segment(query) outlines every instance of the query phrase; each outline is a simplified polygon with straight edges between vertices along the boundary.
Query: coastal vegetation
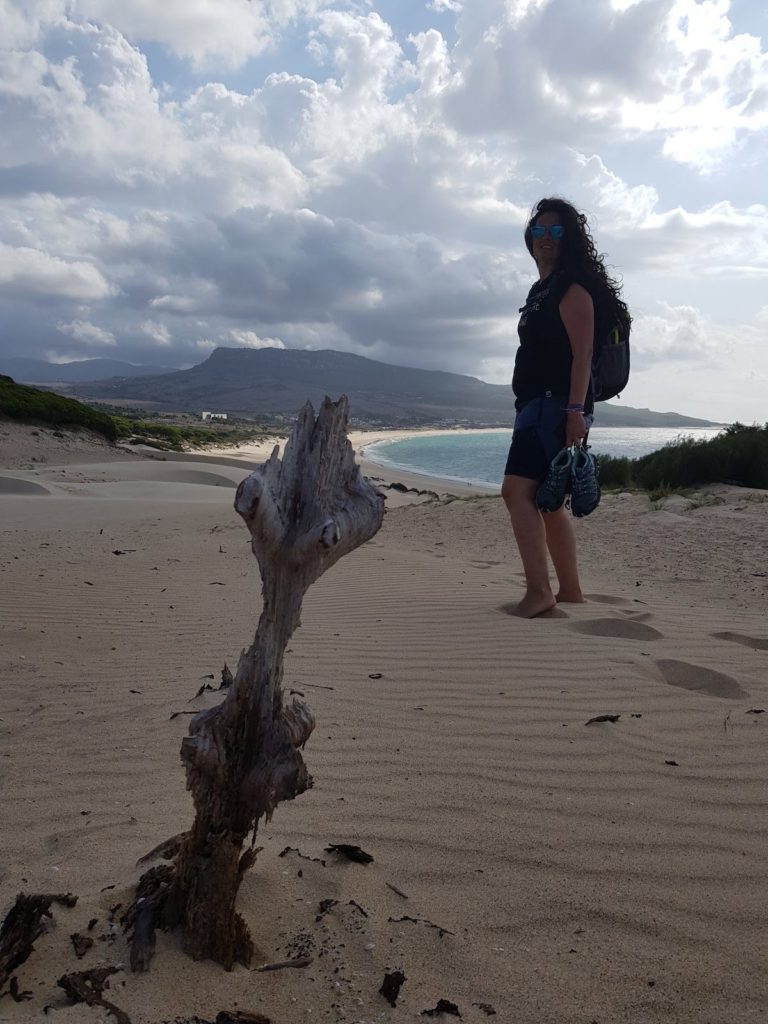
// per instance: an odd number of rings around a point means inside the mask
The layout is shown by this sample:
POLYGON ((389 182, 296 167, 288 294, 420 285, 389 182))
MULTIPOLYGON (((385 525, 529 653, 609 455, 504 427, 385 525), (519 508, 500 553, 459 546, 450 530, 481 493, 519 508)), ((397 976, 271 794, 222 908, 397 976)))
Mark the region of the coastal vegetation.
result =
MULTIPOLYGON (((15 383, 11 377, 0 374, 0 417, 61 428, 90 430, 99 433, 109 441, 148 445, 162 450, 180 451, 212 445, 224 445, 265 438, 276 433, 278 425, 241 421, 232 426, 203 426, 193 421, 191 414, 171 422, 165 416, 139 409, 96 408, 53 392, 15 383)), ((599 456, 600 480, 604 488, 638 489, 659 494, 718 482, 768 490, 768 425, 745 425, 737 422, 725 428, 716 436, 701 440, 683 437, 650 454, 637 458, 599 456)))
POLYGON ((75 400, 54 393, 15 383, 11 377, 0 374, 0 417, 40 424, 49 424, 58 430, 63 427, 86 429, 100 434, 110 441, 116 441, 119 435, 117 426, 112 417, 75 400))
POLYGON ((10 376, 0 375, 0 417, 31 423, 49 425, 56 429, 83 429, 96 432, 111 442, 123 441, 132 444, 143 444, 163 450, 183 451, 189 448, 232 444, 266 437, 271 432, 262 426, 205 427, 192 423, 168 423, 145 413, 104 411, 52 392, 16 383, 10 376))
POLYGON ((605 456, 599 458, 600 480, 603 487, 610 488, 637 489, 660 492, 715 483, 723 483, 755 488, 768 489, 768 424, 747 426, 736 422, 711 438, 699 440, 683 437, 656 451, 636 459, 605 456))
POLYGON ((217 427, 203 427, 192 424, 171 424, 140 418, 134 418, 123 415, 111 415, 116 428, 118 439, 126 441, 130 444, 142 444, 161 449, 179 451, 211 445, 233 445, 245 441, 266 439, 267 433, 262 429, 231 428, 217 427))

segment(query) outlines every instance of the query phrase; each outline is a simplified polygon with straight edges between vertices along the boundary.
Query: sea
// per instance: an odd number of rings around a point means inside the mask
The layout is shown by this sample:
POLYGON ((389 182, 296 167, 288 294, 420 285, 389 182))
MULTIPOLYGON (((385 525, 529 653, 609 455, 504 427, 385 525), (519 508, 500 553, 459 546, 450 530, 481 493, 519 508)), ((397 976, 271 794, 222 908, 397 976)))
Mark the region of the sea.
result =
MULTIPOLYGON (((365 458, 389 469, 398 469, 482 487, 496 488, 500 485, 511 438, 511 429, 495 429, 433 435, 418 435, 407 438, 379 441, 365 447, 365 458)), ((687 429, 660 427, 637 428, 593 427, 588 437, 593 454, 636 458, 659 449, 683 437, 707 439, 722 431, 721 427, 687 429)))

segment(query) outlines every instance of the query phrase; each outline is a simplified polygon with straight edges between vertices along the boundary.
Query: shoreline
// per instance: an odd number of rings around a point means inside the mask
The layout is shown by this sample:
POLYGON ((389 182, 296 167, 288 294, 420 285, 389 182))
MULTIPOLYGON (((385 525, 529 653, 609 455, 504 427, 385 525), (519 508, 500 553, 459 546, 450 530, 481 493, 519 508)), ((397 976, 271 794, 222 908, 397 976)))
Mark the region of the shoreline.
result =
POLYGON ((383 473, 388 484, 396 482, 387 478, 396 476, 398 481, 409 487, 439 489, 439 493, 453 493, 460 497, 479 495, 495 495, 499 493, 501 482, 496 486, 480 481, 438 476, 380 461, 375 457, 376 447, 391 441, 406 440, 416 437, 435 437, 473 434, 510 433, 510 428, 463 428, 443 430, 429 428, 425 430, 401 430, 385 432, 351 432, 350 437, 364 473, 369 477, 383 473))
MULTIPOLYGON (((490 433, 511 433, 511 428, 410 428, 383 430, 351 430, 348 435, 363 474, 385 487, 399 482, 412 491, 432 490, 440 495, 451 494, 460 497, 498 494, 498 488, 477 482, 436 476, 379 462, 371 452, 376 445, 389 441, 404 440, 418 437, 453 436, 463 434, 490 433)), ((231 465, 252 463, 256 465, 266 461, 277 444, 282 448, 288 437, 275 437, 265 441, 243 442, 235 446, 222 446, 208 449, 200 453, 185 453, 181 458, 227 459, 231 465)), ((389 506, 409 500, 405 493, 396 503, 389 494, 389 506)))
MULTIPOLYGON (((384 488, 401 483, 412 493, 431 489, 439 495, 451 494, 461 497, 480 495, 498 495, 501 487, 501 476, 496 484, 486 480, 438 475, 427 470, 399 465, 396 461, 387 461, 386 450, 379 455, 380 448, 397 441, 425 438, 502 434, 511 438, 512 427, 405 427, 359 430, 350 430, 348 435, 363 473, 384 488)), ((245 460, 257 465, 268 458, 275 444, 284 445, 286 437, 276 437, 264 441, 242 442, 234 447, 224 446, 205 449, 202 458, 226 458, 233 466, 245 460)), ((639 429, 659 429, 666 434, 674 432, 677 438, 685 431, 676 432, 673 428, 638 428, 639 429)), ((600 430, 633 431, 630 427, 607 427, 600 430)), ((648 452, 642 449, 629 458, 638 458, 648 452)), ((668 438, 659 444, 659 448, 672 439, 668 438)), ((714 433, 719 432, 713 428, 706 428, 714 433)), ((609 451, 602 454, 614 454, 609 451)))

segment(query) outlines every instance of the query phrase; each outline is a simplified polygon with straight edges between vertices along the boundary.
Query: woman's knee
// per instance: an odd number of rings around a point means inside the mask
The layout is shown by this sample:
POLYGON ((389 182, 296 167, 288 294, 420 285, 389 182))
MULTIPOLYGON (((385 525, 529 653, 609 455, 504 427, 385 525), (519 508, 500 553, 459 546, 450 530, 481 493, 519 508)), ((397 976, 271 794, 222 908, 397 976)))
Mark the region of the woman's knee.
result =
POLYGON ((535 504, 535 496, 537 485, 536 481, 521 477, 507 475, 502 482, 501 495, 510 513, 517 507, 535 504))
POLYGON ((512 477, 505 476, 502 483, 501 490, 501 496, 508 508, 510 503, 513 498, 514 488, 511 482, 512 477))

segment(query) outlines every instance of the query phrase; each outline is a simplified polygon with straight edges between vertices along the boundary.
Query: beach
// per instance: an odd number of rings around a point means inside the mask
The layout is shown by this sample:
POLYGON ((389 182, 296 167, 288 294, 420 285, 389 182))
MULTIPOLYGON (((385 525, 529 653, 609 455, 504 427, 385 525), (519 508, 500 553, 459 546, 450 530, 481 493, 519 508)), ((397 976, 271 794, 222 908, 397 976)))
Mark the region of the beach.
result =
MULTIPOLYGON (((498 492, 499 488, 490 488, 474 482, 434 476, 385 465, 377 461, 371 450, 381 442, 423 437, 448 436, 475 434, 477 430, 466 428, 455 428, 448 430, 423 428, 419 429, 351 430, 348 435, 363 473, 374 482, 385 487, 388 508, 429 500, 432 496, 449 494, 465 497, 498 492), (393 483, 402 484, 406 492, 390 489, 393 483), (427 491, 433 494, 418 493, 427 491)), ((259 462, 268 458, 276 443, 285 444, 285 437, 274 440, 247 442, 234 446, 207 449, 205 457, 233 459, 237 463, 259 462)), ((492 432, 510 434, 510 428, 498 428, 492 432)))
POLYGON ((237 903, 257 946, 253 967, 302 957, 308 965, 263 972, 190 961, 175 933, 160 933, 151 972, 133 976, 120 919, 146 866, 136 862, 160 842, 190 827, 193 811, 178 753, 191 713, 218 703, 221 673, 251 643, 260 610, 260 581, 247 530, 232 508, 236 485, 273 444, 175 458, 120 449, 76 435, 0 422, 0 789, 4 825, 0 845, 0 917, 19 893, 74 893, 76 907, 53 906, 53 920, 15 976, 29 1000, 0 999, 0 1023, 113 1021, 99 1007, 71 1006, 56 982, 65 972, 121 964, 105 995, 136 1024, 214 1022, 219 1011, 250 1011, 278 1024, 444 1020, 495 1021, 528 1024, 764 1024, 768 1011, 768 828, 765 779, 768 772, 768 493, 724 486, 653 502, 644 494, 607 494, 594 515, 577 523, 587 604, 562 606, 535 621, 508 614, 522 593, 521 568, 501 498, 458 483, 386 470, 364 458, 377 433, 351 434, 364 473, 384 486, 397 481, 413 491, 389 491, 381 532, 312 585, 286 658, 284 688, 303 694, 318 722, 303 753, 315 786, 258 828, 259 858, 242 883, 237 903), (365 866, 325 850, 337 843, 357 844, 374 858, 365 866), (386 973, 406 975, 395 1008, 378 992, 386 973), (71 935, 92 937, 93 945, 78 960, 71 935))

